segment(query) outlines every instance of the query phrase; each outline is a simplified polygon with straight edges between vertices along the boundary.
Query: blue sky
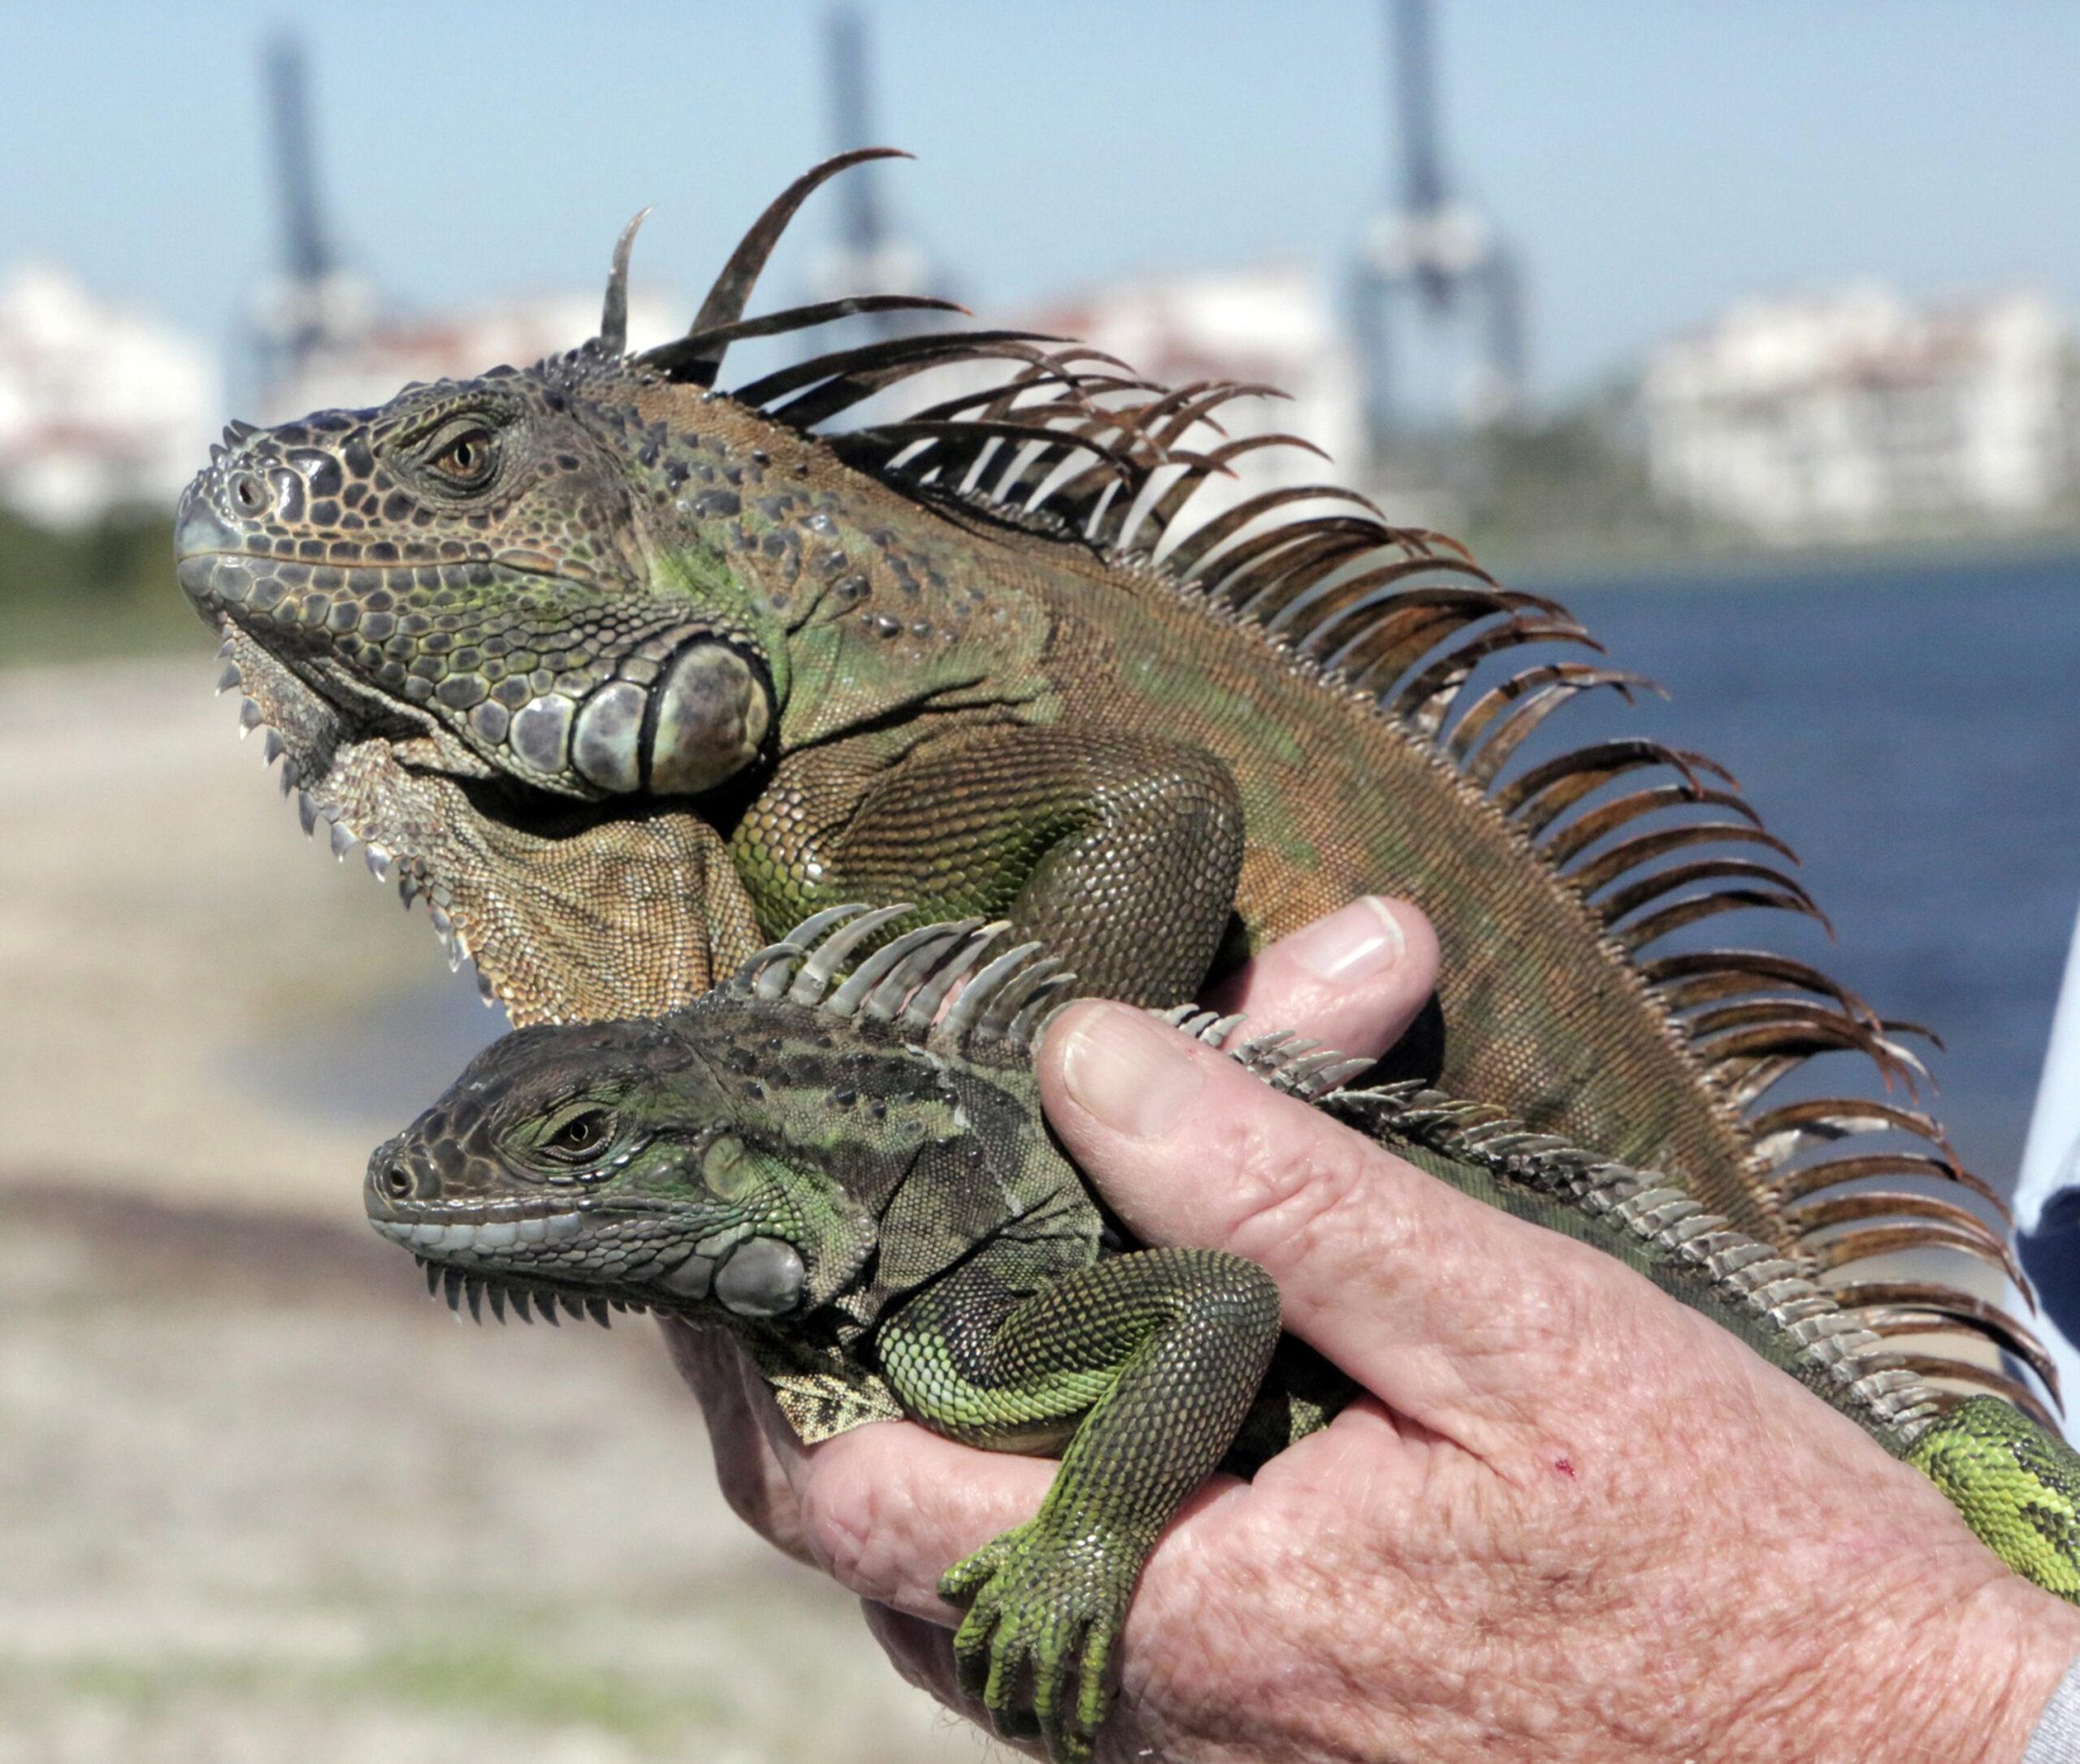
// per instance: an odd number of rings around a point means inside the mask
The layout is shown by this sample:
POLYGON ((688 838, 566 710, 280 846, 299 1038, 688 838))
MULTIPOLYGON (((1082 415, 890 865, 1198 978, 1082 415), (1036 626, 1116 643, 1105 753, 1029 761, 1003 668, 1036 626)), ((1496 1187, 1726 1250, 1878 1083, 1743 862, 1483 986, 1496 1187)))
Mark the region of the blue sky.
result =
MULTIPOLYGON (((553 5, 191 3, 35 7, 12 0, 0 74, 0 264, 32 253, 71 264, 95 287, 220 339, 275 249, 272 171, 264 155, 258 60, 268 33, 293 23, 311 50, 323 177, 334 233, 393 302, 414 308, 595 282, 620 222, 655 202, 637 271, 693 296, 762 202, 828 147, 816 2, 553 5)), ((1454 175, 1521 245, 1531 273, 1534 383, 1547 395, 1575 389, 1742 293, 1875 274, 1925 295, 2034 280, 2080 307, 2080 6, 2022 0, 1437 0, 1447 151, 1454 175)), ((985 310, 1123 271, 1296 256, 1340 262, 1389 187, 1382 15, 1376 0, 869 0, 878 135, 921 156, 884 177, 884 195, 985 310)), ((811 208, 766 297, 798 296, 801 248, 827 236, 830 210, 811 208)))

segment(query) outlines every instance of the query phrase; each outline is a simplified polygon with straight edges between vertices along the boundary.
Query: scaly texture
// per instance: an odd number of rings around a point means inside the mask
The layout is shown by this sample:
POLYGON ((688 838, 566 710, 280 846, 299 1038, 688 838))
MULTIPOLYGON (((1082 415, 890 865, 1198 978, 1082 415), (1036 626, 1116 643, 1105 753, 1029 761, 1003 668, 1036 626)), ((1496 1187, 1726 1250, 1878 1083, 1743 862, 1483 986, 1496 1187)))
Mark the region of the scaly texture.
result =
MULTIPOLYGON (((968 921, 912 930, 856 960, 908 909, 830 908, 691 1006, 654 1021, 519 1030, 480 1055, 436 1105, 370 1159, 366 1203, 377 1229, 417 1253, 453 1305, 608 1317, 611 1307, 659 1308, 730 1328, 747 1344, 804 1440, 898 1413, 984 1448, 1058 1453, 1062 1465, 1037 1515, 947 1571, 942 1590, 969 1608, 955 1643, 963 1680, 1008 1733, 1042 1736, 1059 1759, 1086 1756, 1106 1708, 1107 1665, 1145 1559, 1185 1496, 1225 1458, 1244 1470, 1333 1415, 1351 1388, 1306 1348, 1280 1340, 1278 1291, 1264 1271, 1232 1254, 1124 1242, 1045 1128, 1030 1057, 1069 977, 1030 943, 994 953, 1004 925, 968 921)), ((1931 1476, 1982 1541, 2040 1587, 2080 1599, 2080 1457, 2008 1403, 1978 1397, 1944 1414, 1930 1384, 1784 1259, 1664 1181, 1413 1081, 1346 1093, 1330 1088, 1366 1065, 1282 1034, 1239 1041, 1234 1021, 1181 1007, 1168 1019, 1470 1195, 1614 1255, 1741 1339, 1931 1476)))
POLYGON ((1436 923, 1444 951, 1438 1012, 1404 1071, 1656 1170, 1833 1288, 1873 1330, 1919 1340, 1918 1364, 1946 1385, 2033 1397, 1993 1350, 2050 1371, 2026 1328, 1961 1282, 1871 1261, 1913 1250, 2015 1272, 1998 1228, 1922 1180, 1974 1190, 1932 1120, 1900 1102, 1826 1097, 1765 1107, 1766 1093, 1816 1052, 1858 1051, 1910 1091, 1918 1067, 1892 1024, 1803 962, 1753 950, 1666 951, 1666 936, 1736 908, 1818 914, 1725 774, 1696 755, 1621 739, 1527 764, 1520 744, 1571 697, 1637 683, 1590 659, 1526 660, 1588 639, 1554 602, 1500 587, 1447 540, 1388 525, 1362 498, 1328 488, 1280 490, 1195 520, 1194 492, 1243 453, 1285 438, 1224 439, 1220 413, 1250 388, 1211 383, 1163 392, 1092 352, 1003 331, 930 332, 821 355, 722 394, 713 389, 730 344, 861 311, 937 303, 869 297, 748 319, 743 310, 773 242, 806 194, 854 154, 800 179, 752 229, 683 339, 635 357, 623 349, 630 230, 618 245, 599 338, 535 368, 406 389, 383 408, 230 431, 182 505, 180 575, 284 762, 306 822, 429 902, 448 947, 522 1022, 626 1017, 678 1006, 804 913, 847 899, 909 900, 927 917, 999 915, 1072 960, 1089 989, 1153 1003, 1190 995, 1216 967, 1369 889, 1410 895, 1436 923), (898 419, 832 432, 873 395, 943 366, 971 370, 959 391, 898 419), (977 362, 1010 377, 974 390, 977 362))

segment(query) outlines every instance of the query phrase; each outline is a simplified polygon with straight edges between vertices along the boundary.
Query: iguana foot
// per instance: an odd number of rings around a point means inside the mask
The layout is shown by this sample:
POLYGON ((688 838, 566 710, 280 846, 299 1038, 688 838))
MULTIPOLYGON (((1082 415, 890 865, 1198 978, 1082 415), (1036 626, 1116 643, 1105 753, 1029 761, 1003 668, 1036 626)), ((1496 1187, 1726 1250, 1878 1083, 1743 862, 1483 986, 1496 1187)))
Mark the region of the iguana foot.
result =
POLYGON ((1105 1673, 1142 1566, 1140 1550, 1096 1536, 1066 1536, 1037 1519, 1008 1531, 946 1573, 938 1590, 948 1601, 970 1605, 953 1643, 961 1688, 983 1703, 1001 1736, 1012 1739, 1042 1738, 1056 1764, 1081 1764, 1090 1757, 1094 1736, 1110 1701, 1105 1673))

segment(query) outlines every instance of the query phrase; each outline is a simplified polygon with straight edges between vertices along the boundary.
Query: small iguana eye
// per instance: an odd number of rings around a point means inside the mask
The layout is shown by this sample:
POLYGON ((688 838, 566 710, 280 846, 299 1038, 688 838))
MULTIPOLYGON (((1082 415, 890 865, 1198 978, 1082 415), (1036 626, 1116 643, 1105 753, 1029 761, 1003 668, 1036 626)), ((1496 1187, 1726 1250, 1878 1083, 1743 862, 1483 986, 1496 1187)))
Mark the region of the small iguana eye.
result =
POLYGON ((613 1138, 613 1119, 610 1111, 599 1105, 582 1105, 550 1124, 538 1141, 536 1149, 544 1155, 559 1162, 578 1164, 590 1160, 608 1145, 613 1138))
POLYGON ((451 438, 426 461, 428 467, 453 488, 466 489, 479 488, 488 481, 496 465, 496 441, 490 429, 474 426, 451 438))

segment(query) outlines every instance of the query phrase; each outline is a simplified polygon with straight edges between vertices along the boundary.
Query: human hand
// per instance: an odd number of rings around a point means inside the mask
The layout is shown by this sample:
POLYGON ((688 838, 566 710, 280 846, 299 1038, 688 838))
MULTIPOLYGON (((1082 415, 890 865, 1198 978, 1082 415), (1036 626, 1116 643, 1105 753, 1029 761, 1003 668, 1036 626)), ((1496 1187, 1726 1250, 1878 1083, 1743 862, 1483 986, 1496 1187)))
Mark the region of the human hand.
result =
MULTIPOLYGON (((1041 1071, 1051 1120, 1073 1156, 1146 1242, 1209 1243, 1261 1261, 1280 1281, 1289 1324, 1374 1393, 1243 1484, 1216 1478, 1190 1502, 1152 1555, 1126 1627, 1119 1702, 1100 1737, 1100 1756, 1277 1759, 1335 1757, 2013 1759, 2080 1640, 2080 1614, 2015 1579, 1974 1541, 1936 1491, 1788 1378, 1606 1256, 1480 1206, 1133 1011, 1085 1004, 1051 1029, 1041 1071)), ((869 1622, 902 1670, 957 1707, 938 1574, 1036 1508, 1055 1467, 970 1450, 910 1426, 870 1426, 802 1454, 753 1384, 722 1393, 718 1454, 760 1440, 752 1516, 868 1599, 869 1622)), ((1283 996, 1276 949, 1249 982, 1254 1016, 1372 1051, 1405 1017, 1431 948, 1415 921, 1396 985, 1376 974, 1348 992, 1332 982, 1283 996)))
MULTIPOLYGON (((1206 1003, 1227 1012, 1246 1012, 1261 1029, 1293 1028, 1351 1054, 1378 1055, 1396 1042, 1434 990, 1438 960, 1436 938, 1423 914, 1406 903, 1365 900, 1347 907, 1268 947, 1206 997, 1206 1003)), ((666 1317, 660 1320, 675 1364, 700 1399, 708 1424, 721 1489, 734 1511, 778 1547, 803 1562, 828 1567, 829 1555, 811 1536, 800 1506, 804 1490, 849 1480, 860 1445, 879 1428, 849 1432, 805 1455, 752 1361, 727 1333, 666 1317)), ((960 1448, 958 1457, 976 1461, 970 1477, 1008 1475, 1043 1492, 1051 1471, 1033 1463, 960 1448)), ((904 1423, 888 1429, 916 1441, 935 1437, 904 1423)))

